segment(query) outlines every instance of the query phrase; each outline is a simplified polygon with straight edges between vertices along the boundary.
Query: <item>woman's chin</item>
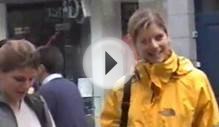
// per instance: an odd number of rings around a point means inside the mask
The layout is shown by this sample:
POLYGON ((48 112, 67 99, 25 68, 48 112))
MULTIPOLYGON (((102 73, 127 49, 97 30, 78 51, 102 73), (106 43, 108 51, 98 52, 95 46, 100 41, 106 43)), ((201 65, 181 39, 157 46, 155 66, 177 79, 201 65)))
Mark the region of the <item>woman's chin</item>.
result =
POLYGON ((146 61, 150 63, 151 64, 158 64, 163 62, 164 60, 165 59, 161 57, 157 57, 155 58, 151 58, 144 61, 146 61))

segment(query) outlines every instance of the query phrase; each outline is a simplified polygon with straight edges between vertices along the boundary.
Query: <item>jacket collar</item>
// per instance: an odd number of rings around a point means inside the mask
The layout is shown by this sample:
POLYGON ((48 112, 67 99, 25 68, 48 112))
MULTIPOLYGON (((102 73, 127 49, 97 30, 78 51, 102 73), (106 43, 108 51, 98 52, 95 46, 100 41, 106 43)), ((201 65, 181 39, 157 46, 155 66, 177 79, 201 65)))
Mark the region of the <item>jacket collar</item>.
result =
POLYGON ((0 102, 7 103, 7 100, 4 95, 2 91, 0 89, 0 102))
POLYGON ((42 85, 46 84, 52 80, 59 78, 60 78, 64 77, 62 75, 58 73, 53 73, 55 74, 51 74, 46 77, 42 82, 42 85))
POLYGON ((172 53, 170 57, 165 61, 162 63, 156 64, 152 64, 146 63, 142 61, 137 64, 136 67, 136 72, 138 73, 140 81, 141 80, 147 80, 153 82, 157 87, 161 88, 163 86, 160 84, 167 84, 172 77, 175 77, 186 74, 192 71, 193 67, 194 68, 191 62, 187 59, 186 58, 177 56, 173 50, 172 53))

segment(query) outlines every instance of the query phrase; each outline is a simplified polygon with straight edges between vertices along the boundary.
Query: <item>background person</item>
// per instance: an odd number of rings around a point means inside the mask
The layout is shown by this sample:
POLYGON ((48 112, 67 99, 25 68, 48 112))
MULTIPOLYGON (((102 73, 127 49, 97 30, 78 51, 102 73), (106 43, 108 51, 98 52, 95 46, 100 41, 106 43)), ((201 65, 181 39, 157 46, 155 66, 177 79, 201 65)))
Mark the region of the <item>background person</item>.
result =
POLYGON ((41 84, 41 88, 40 86, 39 92, 45 99, 47 103, 55 122, 57 127, 86 127, 87 125, 85 117, 83 101, 77 87, 73 82, 68 80, 63 77, 61 73, 63 69, 63 65, 64 63, 63 57, 60 51, 57 47, 51 46, 41 46, 43 47, 39 47, 37 51, 40 55, 40 60, 41 64, 39 70, 39 77, 41 84))
POLYGON ((2 47, 0 49, 0 126, 3 127, 55 127, 54 123, 46 105, 45 101, 39 96, 35 94, 30 95, 26 93, 30 87, 31 87, 36 76, 36 74, 39 64, 39 57, 36 52, 34 45, 29 42, 25 40, 4 40, 2 47))

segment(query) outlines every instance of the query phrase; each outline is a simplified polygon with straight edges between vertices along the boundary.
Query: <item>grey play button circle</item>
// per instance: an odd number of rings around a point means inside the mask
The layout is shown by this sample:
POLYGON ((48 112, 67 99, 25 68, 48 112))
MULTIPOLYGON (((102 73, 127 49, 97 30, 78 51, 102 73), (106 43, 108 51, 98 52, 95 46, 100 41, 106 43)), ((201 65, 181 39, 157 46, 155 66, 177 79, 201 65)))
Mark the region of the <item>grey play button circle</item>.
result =
POLYGON ((132 51, 128 45, 124 42, 118 39, 114 38, 105 38, 96 42, 89 46, 89 48, 87 49, 83 58, 83 68, 85 73, 87 77, 91 79, 94 85, 97 85, 105 89, 110 89, 118 85, 118 81, 121 81, 121 79, 125 79, 123 81, 124 84, 128 79, 123 77, 128 77, 134 72, 132 72, 135 62, 134 55, 132 51))

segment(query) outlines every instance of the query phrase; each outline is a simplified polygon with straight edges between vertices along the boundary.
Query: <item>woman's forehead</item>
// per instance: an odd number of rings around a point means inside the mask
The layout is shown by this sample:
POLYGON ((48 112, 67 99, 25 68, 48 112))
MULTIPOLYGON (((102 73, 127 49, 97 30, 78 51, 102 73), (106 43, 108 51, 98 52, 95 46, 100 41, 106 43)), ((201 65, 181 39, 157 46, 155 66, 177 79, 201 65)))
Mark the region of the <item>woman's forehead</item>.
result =
POLYGON ((142 38, 149 37, 153 36, 157 34, 162 34, 166 32, 159 26, 155 24, 152 24, 146 28, 142 28, 142 29, 139 33, 140 36, 137 37, 144 37, 142 38))

